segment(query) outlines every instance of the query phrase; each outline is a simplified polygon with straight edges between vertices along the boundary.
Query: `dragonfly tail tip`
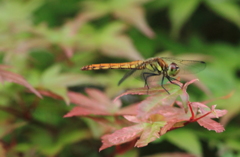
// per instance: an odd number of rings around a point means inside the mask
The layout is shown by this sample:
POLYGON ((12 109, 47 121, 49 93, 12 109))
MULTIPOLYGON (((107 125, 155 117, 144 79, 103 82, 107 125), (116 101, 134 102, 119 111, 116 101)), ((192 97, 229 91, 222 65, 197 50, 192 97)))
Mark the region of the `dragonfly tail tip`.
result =
POLYGON ((82 67, 81 70, 84 71, 88 69, 86 67, 82 67))

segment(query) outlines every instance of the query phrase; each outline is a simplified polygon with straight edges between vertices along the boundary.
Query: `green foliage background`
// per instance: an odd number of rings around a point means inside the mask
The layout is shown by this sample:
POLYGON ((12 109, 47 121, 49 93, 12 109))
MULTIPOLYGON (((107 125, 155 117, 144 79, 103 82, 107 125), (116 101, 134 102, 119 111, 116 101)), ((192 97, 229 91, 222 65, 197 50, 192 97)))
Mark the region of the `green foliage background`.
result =
MULTIPOLYGON (((158 140, 143 148, 135 148, 123 155, 131 157, 173 152, 184 152, 200 156, 220 156, 227 157, 240 156, 240 135, 239 131, 240 91, 240 0, 234 0, 89 0, 33 0, 0 0, 0 54, 1 64, 12 66, 10 70, 23 76, 32 85, 37 89, 48 90, 63 97, 65 102, 46 97, 40 99, 19 85, 11 83, 5 83, 0 86, 0 156, 16 157, 21 156, 28 157, 57 156, 61 157, 72 156, 87 156, 91 157, 106 156, 110 154, 113 148, 98 152, 101 143, 100 138, 102 133, 97 124, 91 120, 77 117, 67 118, 62 118, 73 106, 66 106, 69 102, 66 92, 70 90, 84 92, 84 87, 94 87, 102 90, 112 99, 125 89, 143 86, 143 83, 132 80, 127 81, 120 87, 116 84, 125 71, 118 70, 108 71, 80 71, 81 67, 89 64, 109 62, 115 63, 129 61, 158 56, 172 56, 185 59, 206 60, 207 68, 198 75, 200 81, 207 89, 203 92, 195 86, 189 87, 190 98, 199 101, 221 97, 233 92, 232 96, 227 99, 217 99, 214 103, 219 108, 228 110, 228 114, 221 119, 221 123, 226 126, 226 131, 222 133, 208 131, 195 124, 188 125, 184 128, 170 132, 158 140)), ((130 98, 122 101, 126 104, 139 100, 139 98, 130 98)))

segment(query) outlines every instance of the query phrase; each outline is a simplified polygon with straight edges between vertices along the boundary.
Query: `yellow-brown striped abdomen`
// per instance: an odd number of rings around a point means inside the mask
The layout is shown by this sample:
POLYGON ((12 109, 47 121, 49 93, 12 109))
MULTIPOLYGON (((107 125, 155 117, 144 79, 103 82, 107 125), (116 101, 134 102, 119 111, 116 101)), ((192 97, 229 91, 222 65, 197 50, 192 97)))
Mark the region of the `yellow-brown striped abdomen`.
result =
POLYGON ((143 61, 133 61, 133 62, 117 63, 108 63, 94 64, 85 66, 80 69, 83 70, 93 70, 108 69, 135 69, 135 68, 139 69, 139 70, 144 68, 146 66, 142 65, 143 61))

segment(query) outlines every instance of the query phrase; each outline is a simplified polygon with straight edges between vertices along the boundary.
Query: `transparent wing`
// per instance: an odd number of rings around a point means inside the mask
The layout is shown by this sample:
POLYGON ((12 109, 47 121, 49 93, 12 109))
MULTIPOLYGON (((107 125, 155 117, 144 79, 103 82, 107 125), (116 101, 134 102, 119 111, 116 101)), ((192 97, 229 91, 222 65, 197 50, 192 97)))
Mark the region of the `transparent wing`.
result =
POLYGON ((171 64, 173 62, 177 64, 180 68, 180 70, 179 74, 180 74, 197 73, 205 69, 206 67, 206 63, 204 61, 190 60, 183 60, 174 58, 166 57, 161 57, 163 60, 169 64, 171 64))
POLYGON ((139 72, 139 70, 137 69, 133 69, 131 70, 124 75, 121 79, 120 81, 119 79, 118 85, 119 85, 124 81, 130 76, 135 73, 136 76, 137 72, 139 72))
POLYGON ((139 70, 139 67, 143 66, 145 63, 144 62, 140 64, 135 68, 126 73, 120 80, 118 83, 118 85, 119 85, 129 77, 133 75, 136 76, 140 76, 142 72, 142 70, 139 70))

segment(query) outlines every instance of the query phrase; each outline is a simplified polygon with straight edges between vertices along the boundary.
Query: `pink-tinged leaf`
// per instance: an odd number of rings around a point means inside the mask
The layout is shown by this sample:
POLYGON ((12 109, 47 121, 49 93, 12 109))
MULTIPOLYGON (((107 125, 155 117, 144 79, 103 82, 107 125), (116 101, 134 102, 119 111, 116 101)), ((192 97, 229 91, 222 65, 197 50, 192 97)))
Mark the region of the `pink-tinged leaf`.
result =
POLYGON ((192 80, 184 84, 182 88, 183 92, 184 93, 179 96, 181 97, 183 104, 183 106, 186 106, 184 107, 187 112, 187 105, 189 101, 189 96, 187 92, 187 87, 191 84, 198 80, 199 79, 195 79, 193 80, 192 80))
POLYGON ((142 7, 138 6, 134 5, 136 6, 127 6, 124 8, 124 12, 123 10, 122 12, 123 8, 119 8, 119 10, 115 10, 114 13, 116 17, 118 17, 123 20, 126 21, 131 24, 134 25, 147 36, 150 38, 153 38, 155 35, 151 28, 148 26, 144 17, 144 11, 142 7), (132 16, 129 16, 130 15, 132 16))
POLYGON ((46 96, 56 99, 61 99, 62 101, 62 97, 56 94, 49 91, 43 90, 38 90, 38 92, 44 96, 46 96))
POLYGON ((175 121, 173 122, 167 122, 167 124, 161 128, 160 132, 159 133, 160 137, 161 136, 164 134, 173 127, 176 122, 175 121))
POLYGON ((151 96, 147 98, 139 104, 138 116, 143 118, 144 119, 148 118, 146 117, 147 113, 156 110, 154 109, 160 106, 169 106, 173 105, 176 99, 179 95, 180 92, 181 94, 181 90, 180 88, 173 93, 169 95, 169 94, 165 92, 161 94, 158 94, 151 96))
POLYGON ((205 109, 204 110, 207 108, 209 109, 209 107, 203 103, 197 102, 192 102, 191 105, 192 106, 195 108, 205 109))
POLYGON ((163 116, 163 120, 166 121, 167 123, 161 129, 159 134, 161 135, 165 134, 165 133, 173 128, 183 127, 184 126, 183 123, 189 120, 190 116, 191 115, 186 114, 182 108, 175 107, 169 106, 160 106, 157 108, 154 109, 156 110, 155 113, 154 112, 153 110, 151 114, 155 114, 161 115, 163 116))
POLYGON ((145 88, 134 88, 136 89, 132 89, 125 92, 115 98, 114 101, 115 101, 122 97, 123 96, 131 94, 132 95, 143 95, 147 94, 147 89, 145 88))
MULTIPOLYGON (((215 105, 210 108, 204 104, 199 102, 190 102, 189 97, 186 91, 187 87, 196 80, 193 80, 186 83, 181 89, 176 86, 169 85, 170 89, 169 88, 170 95, 166 92, 159 94, 155 94, 148 97, 146 99, 133 107, 139 107, 137 115, 133 115, 129 114, 124 116, 124 118, 131 122, 136 123, 140 123, 131 127, 127 127, 117 131, 112 134, 104 136, 103 141, 103 146, 99 149, 101 150, 114 145, 118 145, 127 142, 131 141, 134 139, 139 138, 135 144, 136 147, 142 147, 153 141, 160 136, 171 130, 179 128, 184 126, 192 122, 198 122, 202 126, 210 130, 215 130, 216 132, 220 132, 224 131, 223 126, 211 119, 222 116, 228 111, 215 109, 215 105), (177 102, 177 104, 180 108, 175 106, 176 98, 180 95, 185 97, 181 102, 177 102), (130 129, 130 128, 137 126, 142 126, 136 133, 132 133, 130 129), (183 108, 183 103, 187 103, 186 108, 192 112, 185 112, 183 108), (127 139, 124 135, 121 139, 120 133, 124 134, 126 132, 131 134, 130 138, 128 134, 127 139), (113 138, 113 141, 109 140, 113 138)), ((147 90, 143 88, 139 89, 136 89, 126 92, 128 94, 140 94, 151 91, 152 89, 147 90)), ((156 87, 156 89, 160 89, 160 87, 156 87)))
POLYGON ((100 151, 107 148, 112 146, 115 145, 119 145, 130 141, 135 139, 140 136, 140 135, 145 127, 145 125, 141 124, 137 124, 129 127, 125 127, 119 130, 118 130, 111 134, 109 134, 102 136, 102 143, 103 143, 99 150, 100 151))
POLYGON ((227 113, 228 111, 227 110, 223 110, 215 109, 213 113, 209 114, 208 117, 213 118, 217 118, 221 117, 227 113))
MULTIPOLYGON (((107 95, 100 91, 95 89, 90 88, 86 88, 88 89, 85 89, 86 93, 88 94, 89 98, 97 101, 101 104, 105 104, 105 106, 106 108, 111 107, 113 106, 111 105, 113 105, 111 100, 107 97, 107 95)), ((118 108, 121 107, 122 103, 121 105, 121 101, 115 101, 114 104, 114 106, 118 108)))
MULTIPOLYGON (((137 104, 130 105, 120 109, 121 105, 120 99, 119 101, 117 101, 113 102, 109 99, 103 93, 98 90, 94 89, 87 89, 86 92, 91 96, 89 97, 88 97, 80 93, 70 92, 68 92, 68 96, 71 102, 72 103, 76 104, 78 107, 73 108, 70 112, 65 115, 64 117, 80 116, 93 115, 136 115, 137 113, 137 104)), ((49 91, 41 90, 38 91, 43 95, 51 97, 57 99, 63 100, 63 97, 49 91)))
MULTIPOLYGON (((162 97, 160 96, 149 96, 151 97, 147 97, 146 99, 139 103, 138 116, 141 117, 143 118, 141 119, 148 119, 148 113, 154 110, 156 111, 155 108, 159 106, 157 105, 161 105, 161 100, 163 99, 163 95, 162 97)), ((167 94, 165 94, 165 97, 169 95, 167 94)))
POLYGON ((91 100, 86 96, 80 93, 73 92, 69 91, 68 94, 68 96, 72 104, 73 103, 77 105, 84 106, 88 107, 86 106, 91 106, 87 104, 91 104, 92 107, 92 105, 96 106, 95 105, 97 106, 99 104, 91 100))
POLYGON ((188 86, 196 81, 200 81, 198 79, 194 79, 190 81, 185 83, 183 87, 183 90, 186 91, 188 86))
POLYGON ((29 90, 40 98, 42 98, 41 94, 28 83, 22 76, 9 71, 3 70, 9 66, 4 65, 0 65, 0 82, 2 82, 3 84, 4 81, 13 82, 24 86, 29 89, 29 90))
POLYGON ((198 110, 200 111, 201 115, 205 114, 209 112, 212 112, 205 117, 212 118, 217 118, 221 117, 227 113, 227 110, 223 110, 215 109, 216 107, 216 105, 214 105, 211 107, 211 111, 209 111, 210 109, 208 106, 202 103, 198 102, 192 102, 191 105, 193 108, 194 109, 197 111, 198 110))
MULTIPOLYGON (((189 106, 190 105, 193 112, 195 113, 200 112, 200 114, 204 114, 210 111, 210 108, 206 105, 200 102, 189 102, 189 106)), ((190 108, 189 109, 190 111, 190 108)))
POLYGON ((119 101, 115 102, 113 102, 104 95, 103 94, 103 93, 98 90, 94 89, 87 89, 86 91, 89 95, 90 93, 90 97, 88 97, 82 94, 73 92, 68 92, 68 95, 71 102, 82 107, 88 108, 89 109, 96 110, 105 111, 106 114, 114 113, 118 111, 121 104, 119 101))
POLYGON ((66 117, 79 116, 94 115, 111 115, 109 112, 98 110, 90 108, 78 107, 74 107, 72 110, 65 115, 63 116, 66 117))
MULTIPOLYGON (((158 108, 157 106, 155 113, 153 114, 159 114, 163 116, 164 116, 164 120, 168 121, 169 122, 175 122, 184 121, 188 119, 189 119, 190 116, 184 112, 185 111, 181 108, 170 106, 159 106, 158 108)), ((152 112, 154 112, 153 110, 152 112)))
POLYGON ((118 112, 115 113, 118 115, 136 115, 137 114, 138 104, 132 104, 134 105, 130 105, 120 109, 118 112))
POLYGON ((116 97, 114 100, 115 101, 123 96, 131 94, 129 95, 150 95, 158 93, 165 93, 166 91, 159 86, 155 87, 152 88, 148 89, 146 88, 148 87, 139 88, 135 88, 127 91, 116 97))
POLYGON ((146 126, 141 134, 140 139, 136 142, 135 146, 138 147, 142 147, 148 145, 148 143, 149 143, 155 140, 160 137, 159 134, 160 128, 164 126, 167 123, 163 121, 164 122, 158 122, 150 123, 146 126))
POLYGON ((198 122, 200 126, 202 126, 207 129, 209 130, 213 130, 217 132, 218 133, 223 132, 225 130, 223 126, 219 123, 207 117, 205 117, 200 119, 196 122, 198 122))
POLYGON ((149 112, 145 114, 145 117, 142 117, 138 115, 136 116, 138 117, 134 116, 125 115, 124 117, 128 120, 135 123, 145 122, 149 123, 163 121, 172 122, 176 123, 180 121, 185 121, 189 119, 190 117, 190 115, 187 115, 184 111, 183 109, 177 107, 169 106, 159 106, 149 112))
POLYGON ((143 121, 141 120, 135 116, 125 115, 124 118, 131 122, 136 123, 140 123, 143 121))
POLYGON ((177 101, 175 101, 175 104, 181 108, 183 108, 184 107, 182 103, 183 102, 177 101))
POLYGON ((214 118, 218 118, 226 114, 227 112, 227 110, 223 110, 215 109, 217 105, 212 105, 211 109, 211 113, 206 117, 214 118))
MULTIPOLYGON (((227 110, 224 110, 216 109, 215 108, 210 111, 212 112, 205 117, 212 118, 217 118, 221 117, 227 113, 227 110)), ((206 111, 205 112, 206 114, 206 111)))

